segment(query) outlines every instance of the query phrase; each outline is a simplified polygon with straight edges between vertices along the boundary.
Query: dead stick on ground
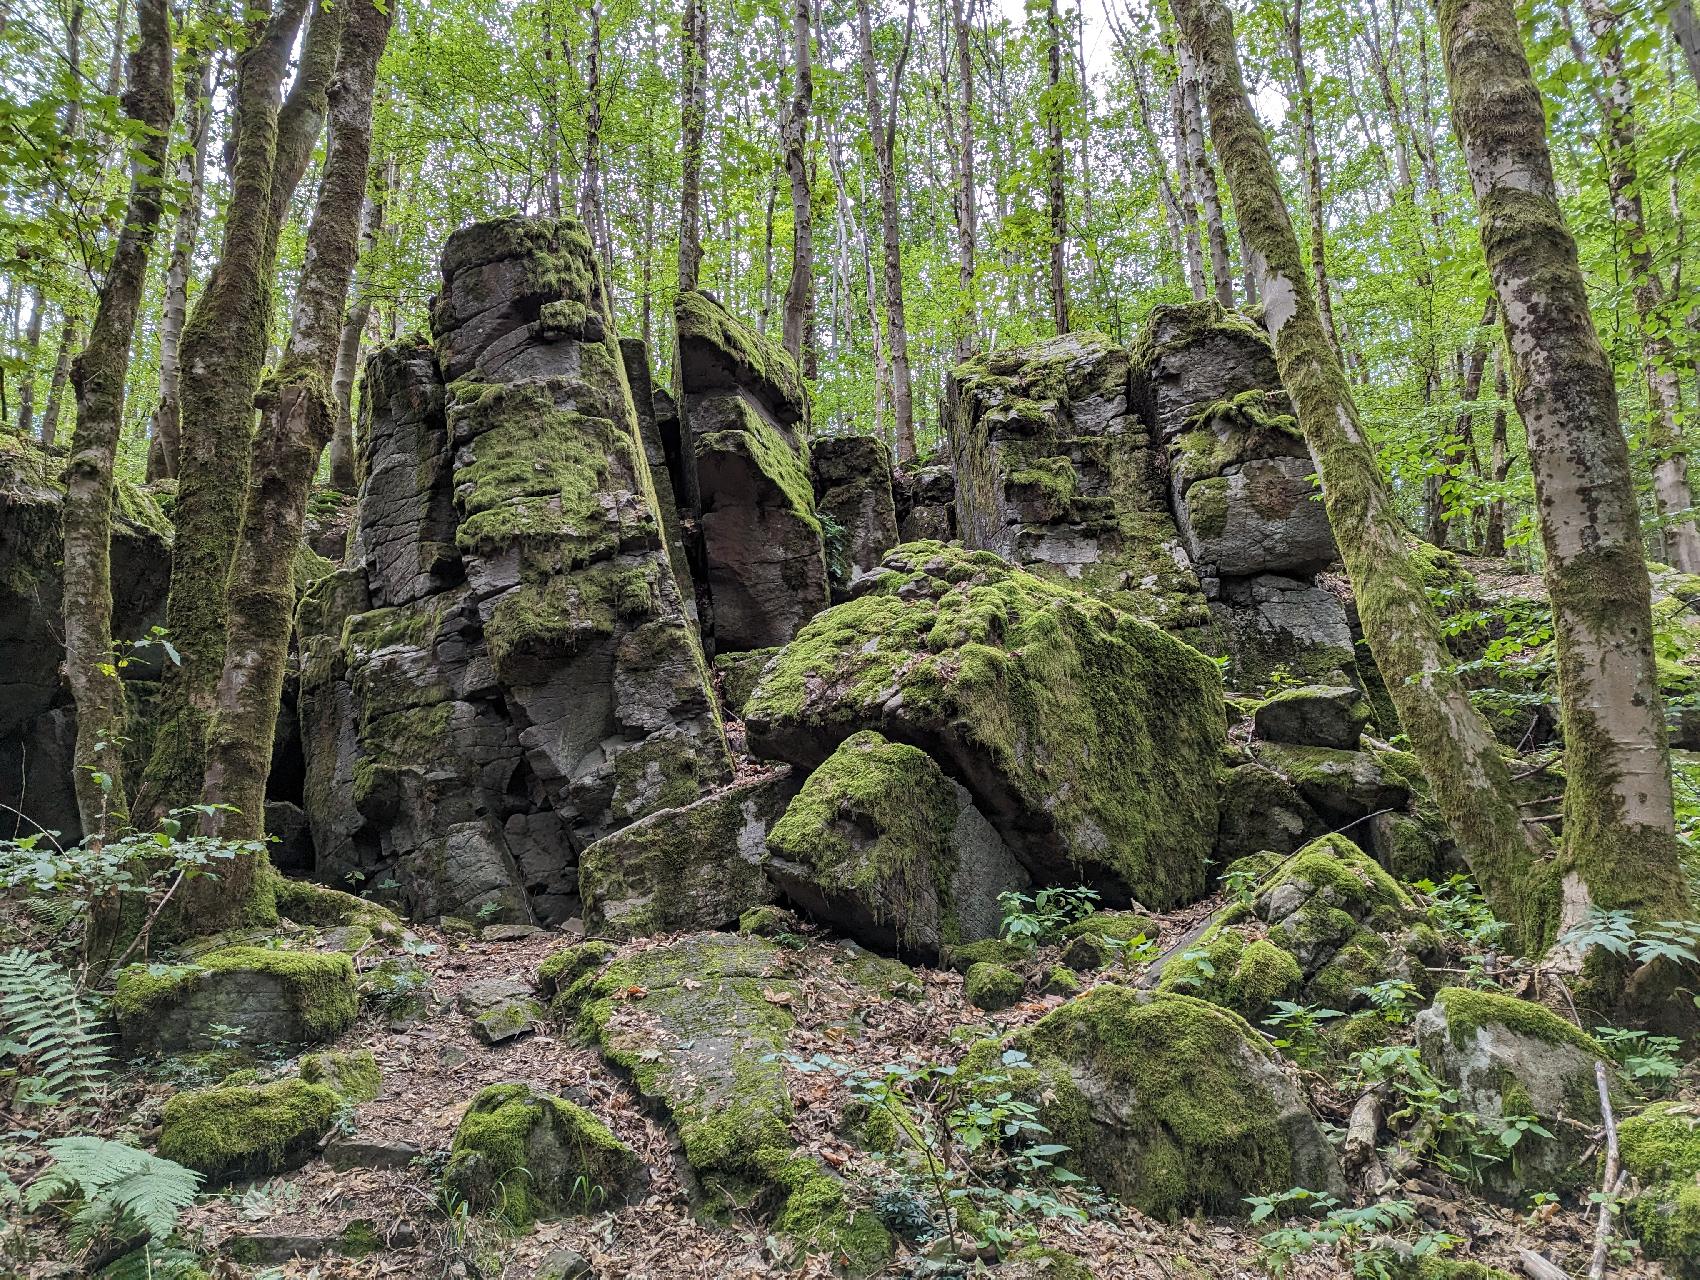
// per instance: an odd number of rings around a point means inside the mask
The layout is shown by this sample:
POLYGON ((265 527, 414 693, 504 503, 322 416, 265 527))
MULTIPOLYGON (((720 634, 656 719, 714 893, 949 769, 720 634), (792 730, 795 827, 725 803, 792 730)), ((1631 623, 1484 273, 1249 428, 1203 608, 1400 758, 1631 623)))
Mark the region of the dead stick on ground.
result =
POLYGON ((1571 1280, 1566 1272, 1539 1254, 1524 1247, 1517 1250, 1520 1265, 1526 1276, 1533 1280, 1571 1280))
POLYGON ((1617 1193, 1621 1186, 1618 1142, 1609 1094, 1609 1082, 1605 1064, 1597 1059, 1595 1072, 1606 1143, 1606 1156, 1598 1214, 1593 1254, 1588 1274, 1590 1280, 1604 1280, 1617 1193))

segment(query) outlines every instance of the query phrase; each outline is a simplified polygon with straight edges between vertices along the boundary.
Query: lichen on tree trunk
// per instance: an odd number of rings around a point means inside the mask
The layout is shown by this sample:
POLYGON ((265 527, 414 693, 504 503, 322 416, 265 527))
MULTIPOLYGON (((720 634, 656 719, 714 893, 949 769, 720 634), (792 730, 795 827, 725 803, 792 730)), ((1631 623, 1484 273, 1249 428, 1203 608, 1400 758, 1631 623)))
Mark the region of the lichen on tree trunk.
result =
POLYGON ((1525 891, 1530 865, 1546 841, 1525 826, 1511 798, 1509 774, 1496 742, 1461 682, 1410 555, 1409 533, 1396 513, 1339 360, 1322 327, 1304 261, 1263 132, 1246 94, 1229 9, 1219 0, 1175 0, 1173 8, 1184 39, 1199 61, 1211 131, 1247 245, 1260 270, 1265 318, 1283 383, 1291 395, 1319 473, 1328 516, 1353 586, 1363 631, 1441 810, 1495 911, 1528 934, 1542 929, 1525 891))
POLYGON ((1513 398, 1526 429, 1555 635, 1565 753, 1564 840, 1558 859, 1531 888, 1544 942, 1597 907, 1633 911, 1646 920, 1688 915, 1675 835, 1669 761, 1653 651, 1649 583, 1612 367, 1595 331, 1577 251, 1559 205, 1546 137, 1544 108, 1524 53, 1511 0, 1442 0, 1439 23, 1456 124, 1480 212, 1482 241, 1509 339, 1513 398))
MULTIPOLYGON (((210 835, 255 841, 263 835, 264 794, 284 679, 294 603, 293 566, 312 480, 337 420, 331 385, 349 283, 355 265, 369 158, 374 80, 396 6, 380 7, 376 0, 352 0, 346 7, 336 71, 329 90, 330 136, 296 297, 289 344, 279 367, 260 390, 261 421, 254 444, 244 515, 230 577, 228 634, 224 667, 217 686, 202 800, 218 807, 203 824, 210 835)), ((184 886, 181 912, 199 931, 269 914, 265 854, 239 855, 217 884, 197 880, 184 886)))
POLYGON ((124 221, 102 289, 87 347, 76 359, 72 375, 78 407, 62 518, 65 667, 78 714, 73 778, 80 819, 87 836, 103 836, 111 819, 125 817, 128 807, 121 757, 126 698, 113 653, 110 541, 115 456, 120 435, 131 345, 146 283, 148 257, 161 214, 162 176, 174 106, 171 84, 173 43, 165 0, 138 0, 139 40, 131 59, 124 108, 141 129, 132 161, 132 184, 124 221))

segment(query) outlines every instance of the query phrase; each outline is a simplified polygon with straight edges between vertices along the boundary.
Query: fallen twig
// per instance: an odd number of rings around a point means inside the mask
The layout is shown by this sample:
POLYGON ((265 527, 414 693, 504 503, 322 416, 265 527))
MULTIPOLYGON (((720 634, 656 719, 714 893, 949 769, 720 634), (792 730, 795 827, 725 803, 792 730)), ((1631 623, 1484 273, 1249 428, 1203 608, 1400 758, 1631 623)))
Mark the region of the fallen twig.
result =
POLYGON ((1617 1196, 1623 1184, 1617 1135, 1609 1094, 1609 1082, 1605 1062, 1597 1060, 1595 1071, 1606 1144, 1606 1156, 1599 1203, 1594 1248, 1588 1275, 1590 1280, 1604 1280, 1617 1196))

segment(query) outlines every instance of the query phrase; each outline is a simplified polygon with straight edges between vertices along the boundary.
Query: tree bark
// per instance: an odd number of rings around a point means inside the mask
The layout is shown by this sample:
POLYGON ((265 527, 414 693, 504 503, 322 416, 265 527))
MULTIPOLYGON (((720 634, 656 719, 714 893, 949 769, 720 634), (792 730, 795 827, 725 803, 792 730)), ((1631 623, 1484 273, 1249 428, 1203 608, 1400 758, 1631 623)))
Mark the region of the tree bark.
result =
POLYGON ((1180 206, 1185 239, 1186 274, 1194 299, 1201 301, 1210 295, 1211 285, 1206 275, 1200 237, 1198 202, 1187 142, 1187 123, 1179 73, 1171 91, 1171 118, 1173 122, 1176 165, 1180 187, 1180 206))
POLYGON ((1212 290, 1215 298, 1222 306, 1232 309, 1235 304, 1222 207, 1214 170, 1206 150, 1202 110, 1199 98, 1199 72, 1192 54, 1183 39, 1175 44, 1181 91, 1182 117, 1188 164, 1200 198, 1209 248, 1212 290))
POLYGON ((377 242, 383 231, 389 195, 397 182, 397 159, 392 153, 381 167, 374 165, 373 192, 367 206, 359 257, 360 269, 351 304, 341 330, 331 385, 336 421, 328 456, 330 487, 339 492, 354 494, 358 488, 352 407, 352 391, 359 367, 361 347, 371 312, 371 263, 377 242))
POLYGON ((707 107, 708 19, 704 0, 684 0, 681 106, 682 146, 681 206, 678 259, 680 292, 698 289, 702 256, 701 233, 701 170, 707 107))
POLYGON ((1363 631, 1440 808, 1491 905, 1502 918, 1539 936, 1524 889, 1531 860, 1545 840, 1524 824, 1510 796, 1510 779, 1498 746, 1461 682, 1410 555, 1409 536, 1395 510, 1339 360, 1323 331, 1305 265, 1263 132, 1246 94, 1229 10, 1221 0, 1173 0, 1185 41, 1199 60, 1213 138, 1224 167, 1235 210, 1259 269, 1265 316, 1283 383, 1291 395, 1322 482, 1325 504, 1354 592, 1363 631))
POLYGON ((23 340, 24 367, 21 373, 18 402, 17 434, 29 436, 34 430, 34 417, 36 370, 35 365, 43 327, 45 300, 43 291, 39 286, 32 291, 30 316, 23 340))
MULTIPOLYGON (((1472 338, 1467 354, 1462 353, 1464 362, 1460 384, 1460 406, 1451 435, 1444 440, 1441 451, 1443 468, 1448 472, 1460 455, 1470 448, 1473 422, 1473 404, 1479 395, 1489 345, 1487 332, 1494 323, 1498 306, 1497 298, 1490 296, 1485 305, 1481 322, 1472 338)), ((1439 548, 1447 547, 1452 520, 1445 513, 1444 472, 1435 478, 1434 495, 1427 513, 1427 541, 1439 548)))
POLYGON ((183 663, 166 668, 159 701, 160 722, 136 807, 150 816, 189 803, 197 797, 205 770, 206 728, 225 654, 226 586, 241 517, 254 424, 254 397, 266 355, 280 226, 322 124, 326 86, 333 68, 343 8, 313 7, 308 0, 282 0, 275 12, 255 7, 247 46, 238 57, 232 128, 235 149, 220 258, 185 327, 181 347, 183 426, 167 629, 183 663), (309 8, 312 12, 294 84, 280 110, 278 99, 297 32, 309 8))
POLYGON ((1684 56, 1688 70, 1698 92, 1700 92, 1700 23, 1697 19, 1691 0, 1668 0, 1667 17, 1677 42, 1684 56))
POLYGON ((1671 336, 1671 317, 1665 314, 1665 287, 1655 264, 1641 197, 1633 87, 1625 68, 1615 12, 1600 0, 1583 0, 1583 10, 1610 90, 1604 102, 1609 189, 1614 218, 1625 236, 1635 309, 1642 333, 1643 372, 1650 392, 1651 423, 1644 445, 1651 451, 1654 497, 1661 519, 1660 534, 1665 560, 1684 573, 1700 572, 1700 530, 1690 512, 1693 505, 1681 422, 1680 357, 1671 336))
POLYGON ((810 21, 810 0, 796 0, 793 12, 792 41, 793 91, 782 130, 793 217, 793 246, 791 271, 784 302, 783 346, 803 369, 811 363, 814 265, 812 195, 807 159, 807 134, 813 99, 810 21))
POLYGON ((173 232, 159 342, 159 398, 152 418, 146 476, 149 481, 177 477, 181 419, 179 354, 187 310, 187 295, 199 230, 211 127, 212 59, 204 52, 189 64, 184 76, 185 132, 190 148, 179 165, 178 182, 184 193, 173 232))
MULTIPOLYGON (((221 806, 203 824, 210 835, 258 841, 263 834, 264 796, 285 672, 294 599, 293 564, 304 523, 307 498, 318 461, 334 430, 335 407, 330 388, 350 280, 355 262, 369 165, 374 80, 396 7, 371 0, 348 0, 334 78, 329 87, 330 133, 318 195, 309 230, 288 345, 278 369, 260 392, 261 423, 255 439, 243 520, 230 579, 227 653, 217 688, 202 797, 205 804, 221 806)), ((252 910, 256 890, 263 902, 264 852, 238 856, 217 884, 195 880, 179 895, 180 917, 193 920, 197 932, 213 932, 252 910)))
POLYGON ((873 45, 869 0, 857 0, 857 8, 865 103, 876 162, 881 211, 887 344, 890 361, 897 458, 900 462, 915 457, 916 451, 903 284, 902 250, 893 156, 895 146, 897 105, 915 23, 914 0, 909 2, 904 42, 893 73, 888 107, 883 105, 873 45))
POLYGON ((1340 345, 1334 321, 1326 259, 1327 229, 1323 206, 1323 182, 1319 149, 1316 136, 1314 102, 1302 36, 1303 0, 1293 0, 1292 8, 1285 16, 1286 39, 1293 64, 1299 114, 1303 172, 1310 237, 1310 262, 1319 316, 1330 345, 1338 352, 1340 345))
POLYGON ((1511 349, 1513 395, 1527 436, 1556 642, 1559 697, 1566 746, 1563 845, 1538 894, 1544 943, 1595 908, 1629 910, 1648 920, 1688 915, 1674 827, 1670 766, 1651 638, 1650 594, 1626 443, 1620 430, 1614 374, 1593 325, 1577 251, 1560 209, 1546 137, 1544 107, 1524 53, 1511 0, 1442 0, 1439 20, 1455 124, 1480 212, 1482 241, 1511 349))
POLYGON ((110 558, 110 528, 116 451, 123 422, 124 395, 132 340, 146 285, 147 261, 160 216, 164 165, 173 113, 171 26, 165 0, 138 0, 139 41, 131 60, 123 109, 142 129, 132 161, 132 181, 125 218, 100 295, 87 347, 76 359, 72 374, 78 408, 62 516, 65 669, 78 713, 73 779, 80 820, 87 836, 104 837, 109 820, 129 815, 121 746, 125 728, 125 695, 112 650, 110 558))
POLYGON ((1067 283, 1067 248, 1068 226, 1066 180, 1066 155, 1063 132, 1061 53, 1062 34, 1056 0, 1048 0, 1046 14, 1048 66, 1048 103, 1044 112, 1047 135, 1047 197, 1049 228, 1050 288, 1053 324, 1056 334, 1067 334, 1070 329, 1067 283))
POLYGON ((1509 474, 1510 462, 1508 443, 1508 416, 1505 405, 1509 395, 1508 379, 1504 350, 1496 343, 1494 355, 1496 405, 1493 425, 1490 463, 1495 495, 1489 504, 1483 544, 1483 555, 1502 559, 1506 554, 1505 530, 1506 520, 1506 502, 1501 490, 1509 474))
POLYGON ((68 383, 74 352, 79 339, 80 325, 76 313, 67 309, 61 324, 58 352, 40 427, 40 441, 49 447, 57 442, 58 424, 62 411, 64 389, 68 383))
POLYGON ((612 273, 613 255, 610 229, 607 217, 602 174, 602 136, 603 114, 601 0, 594 0, 590 6, 590 38, 586 65, 585 158, 580 205, 582 216, 600 258, 605 275, 612 273))
POLYGON ((970 32, 965 0, 951 0, 952 27, 956 54, 960 114, 957 164, 959 183, 955 196, 955 205, 959 288, 961 292, 955 350, 958 362, 971 358, 978 344, 978 311, 975 294, 977 217, 977 198, 975 186, 974 81, 970 32))

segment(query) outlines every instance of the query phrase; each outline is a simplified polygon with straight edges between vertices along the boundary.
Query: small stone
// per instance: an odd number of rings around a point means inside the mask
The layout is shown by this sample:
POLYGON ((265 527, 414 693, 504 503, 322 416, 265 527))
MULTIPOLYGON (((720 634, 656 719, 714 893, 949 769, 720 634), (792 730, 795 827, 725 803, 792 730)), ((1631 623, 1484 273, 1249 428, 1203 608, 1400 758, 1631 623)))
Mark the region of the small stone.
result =
POLYGON ((534 925, 524 924, 501 923, 485 927, 479 933, 480 940, 487 942, 506 942, 521 941, 544 934, 544 930, 534 925))
POLYGON ((970 1003, 984 1010, 993 1012, 1008 1008, 1019 1001, 1025 989, 1025 981, 1019 973, 1005 966, 990 962, 980 962, 969 969, 964 982, 964 995, 970 1003))
POLYGON ((421 1156, 423 1150, 415 1144, 403 1141, 388 1141, 375 1139, 343 1138, 332 1141, 325 1149, 325 1158, 332 1168, 342 1171, 361 1168, 372 1169, 398 1169, 408 1167, 421 1156))
POLYGON ((1278 692, 1260 705, 1254 715, 1255 731, 1264 739, 1276 742, 1350 750, 1356 749, 1372 714, 1370 705, 1359 690, 1350 686, 1309 685, 1278 692))
POLYGON ((456 1001, 460 1011, 472 1018, 474 1035, 486 1045, 495 1045, 529 1033, 544 1016, 543 1006, 537 1001, 529 984, 515 978, 492 978, 475 981, 462 989, 456 1001))
POLYGON ((542 1260, 534 1274, 534 1280, 595 1280, 596 1273, 591 1265, 581 1254, 570 1248, 562 1247, 553 1251, 542 1260))

